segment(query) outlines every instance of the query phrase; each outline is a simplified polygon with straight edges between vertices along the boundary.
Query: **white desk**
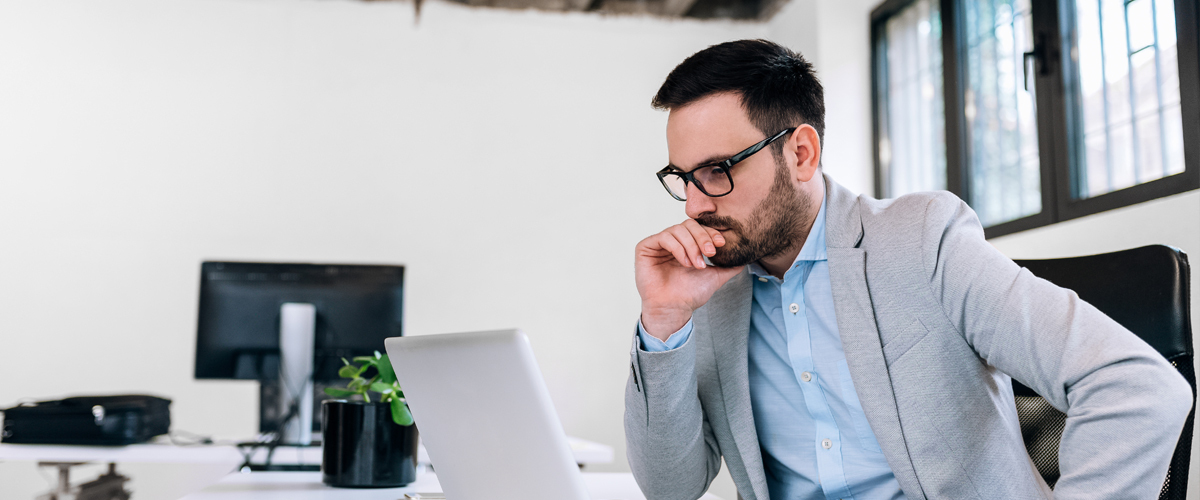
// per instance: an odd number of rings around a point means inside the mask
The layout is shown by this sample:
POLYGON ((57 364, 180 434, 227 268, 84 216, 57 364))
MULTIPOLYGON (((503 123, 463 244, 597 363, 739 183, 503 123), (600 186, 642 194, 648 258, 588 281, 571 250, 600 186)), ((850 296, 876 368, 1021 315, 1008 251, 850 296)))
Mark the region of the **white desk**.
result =
MULTIPOLYGON (((230 463, 231 467, 240 464, 244 459, 236 447, 214 445, 176 446, 166 442, 160 442, 113 447, 53 445, 31 445, 0 443, 0 461, 147 463, 230 463)), ((582 465, 612 463, 614 451, 611 446, 572 437, 567 437, 576 462, 582 465)), ((278 447, 272 457, 272 463, 285 465, 304 464, 320 465, 322 459, 320 447, 278 447)), ((264 463, 267 453, 264 446, 254 453, 254 463, 264 463)), ((418 449, 418 463, 429 463, 428 454, 421 444, 418 449)))
POLYGON ((94 478, 102 472, 103 464, 116 462, 118 473, 133 478, 128 487, 135 492, 134 499, 174 499, 200 489, 219 480, 242 463, 243 457, 234 446, 178 446, 156 443, 111 447, 89 446, 33 445, 2 443, 0 447, 0 499, 32 499, 55 487, 46 477, 52 477, 57 473, 35 465, 44 462, 90 463, 99 465, 82 465, 73 469, 70 475, 71 482, 77 485, 94 478))
MULTIPOLYGON (((237 473, 227 476, 217 483, 185 497, 181 500, 393 500, 402 499, 405 493, 421 493, 442 491, 435 474, 420 466, 416 481, 403 488, 366 489, 333 488, 322 484, 320 472, 258 472, 246 474, 237 473)), ((585 483, 594 500, 646 500, 630 473, 582 473, 585 483)), ((714 495, 706 494, 700 500, 722 500, 714 495)))
POLYGON ((102 446, 42 445, 0 443, 0 461, 71 462, 155 463, 206 464, 228 464, 232 467, 240 464, 243 458, 235 447, 210 445, 200 446, 176 446, 169 444, 152 443, 110 447, 102 446))
MULTIPOLYGON (((19 462, 63 462, 118 463, 118 471, 132 478, 131 488, 147 498, 174 498, 200 490, 227 475, 245 460, 234 446, 203 445, 199 446, 178 446, 160 442, 116 447, 0 444, 0 498, 8 499, 8 493, 14 493, 13 498, 31 498, 46 491, 50 487, 33 464, 20 465, 19 462)), ((568 438, 576 460, 580 464, 610 463, 613 459, 613 447, 576 438, 568 438)), ((295 448, 281 447, 276 449, 272 464, 321 464, 321 447, 295 448)), ((322 488, 319 473, 286 473, 275 478, 269 473, 256 473, 251 476, 255 481, 294 480, 310 477, 311 486, 322 488)), ((94 467, 72 473, 73 484, 90 479, 97 473, 94 467)), ((258 464, 265 460, 265 450, 260 449, 254 458, 258 464)), ((429 463, 422 446, 419 450, 419 461, 429 463)), ((247 481, 246 477, 239 475, 225 479, 229 481, 247 481)), ((438 491, 436 476, 431 476, 434 488, 419 491, 438 491)), ((335 497, 346 490, 333 490, 335 497)), ((273 486, 284 489, 301 486, 273 486)), ((397 500, 402 494, 387 500, 397 500)), ((393 491, 389 490, 362 490, 367 491, 393 491)))
MULTIPOLYGON (((610 446, 569 436, 567 439, 577 464, 583 465, 612 463, 614 456, 614 449, 610 446)), ((322 449, 318 447, 277 447, 272 455, 271 460, 272 465, 295 465, 299 464, 314 465, 320 465, 322 460, 322 449)), ((266 462, 267 452, 265 448, 256 449, 252 457, 252 463, 261 464, 266 462)), ((418 446, 418 463, 426 464, 430 462, 427 452, 423 444, 418 446)))

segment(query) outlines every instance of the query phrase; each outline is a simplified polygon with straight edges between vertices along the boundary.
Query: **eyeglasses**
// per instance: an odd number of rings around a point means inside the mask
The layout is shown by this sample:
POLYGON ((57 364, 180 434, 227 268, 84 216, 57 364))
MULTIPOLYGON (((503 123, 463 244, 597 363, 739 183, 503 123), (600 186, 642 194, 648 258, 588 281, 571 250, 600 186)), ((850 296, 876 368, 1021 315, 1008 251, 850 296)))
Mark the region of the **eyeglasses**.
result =
POLYGON ((687 201, 687 183, 694 183, 703 194, 710 197, 722 197, 733 191, 733 180, 730 171, 731 167, 756 153, 775 141, 793 132, 796 128, 787 128, 732 156, 728 159, 714 164, 704 165, 687 172, 680 171, 671 166, 665 167, 656 174, 663 186, 674 199, 681 201, 687 201))

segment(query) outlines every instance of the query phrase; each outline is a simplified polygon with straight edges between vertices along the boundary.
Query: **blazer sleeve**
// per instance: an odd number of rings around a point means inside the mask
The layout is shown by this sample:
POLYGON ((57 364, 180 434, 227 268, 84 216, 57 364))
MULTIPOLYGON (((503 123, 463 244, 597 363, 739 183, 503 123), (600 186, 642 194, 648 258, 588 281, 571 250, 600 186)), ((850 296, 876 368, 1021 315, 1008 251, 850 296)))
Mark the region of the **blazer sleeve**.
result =
POLYGON ((1059 453, 1061 477, 1053 490, 1057 499, 1092 498, 1156 498, 1193 399, 1188 383, 1155 349, 1073 293, 1032 275, 987 243, 975 213, 963 201, 949 195, 933 198, 927 209, 921 245, 931 288, 945 315, 985 362, 1030 387, 1067 416, 1059 453))
POLYGON ((693 331, 686 342, 677 349, 661 352, 649 352, 642 350, 635 332, 631 358, 631 371, 626 388, 624 421, 626 437, 627 457, 634 477, 647 498, 670 500, 694 500, 704 495, 720 467, 720 456, 716 439, 702 410, 698 396, 695 369, 697 333, 693 331))

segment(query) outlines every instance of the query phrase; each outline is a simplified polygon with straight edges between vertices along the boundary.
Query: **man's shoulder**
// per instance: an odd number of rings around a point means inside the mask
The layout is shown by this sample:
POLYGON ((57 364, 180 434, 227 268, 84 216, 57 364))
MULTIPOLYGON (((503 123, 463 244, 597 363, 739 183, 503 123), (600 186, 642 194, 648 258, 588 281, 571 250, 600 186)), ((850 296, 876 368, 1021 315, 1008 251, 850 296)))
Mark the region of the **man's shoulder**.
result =
POLYGON ((962 200, 955 195, 947 191, 928 191, 908 194, 896 198, 878 199, 863 195, 859 196, 860 212, 864 220, 870 219, 874 222, 896 222, 906 220, 924 220, 930 217, 941 218, 953 214, 958 211, 963 204, 962 200))
POLYGON ((864 245, 871 240, 882 244, 893 245, 907 239, 919 239, 931 232, 939 232, 947 227, 949 222, 970 210, 960 198, 947 191, 929 191, 909 194, 891 199, 877 199, 866 196, 858 196, 859 210, 864 232, 864 245))

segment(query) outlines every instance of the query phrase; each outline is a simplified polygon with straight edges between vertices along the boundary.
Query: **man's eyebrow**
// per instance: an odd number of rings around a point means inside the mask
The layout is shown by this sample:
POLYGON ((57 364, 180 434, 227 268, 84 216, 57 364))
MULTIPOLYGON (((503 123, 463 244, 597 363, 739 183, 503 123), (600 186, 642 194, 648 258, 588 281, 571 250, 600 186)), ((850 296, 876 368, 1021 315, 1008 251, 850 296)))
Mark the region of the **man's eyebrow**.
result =
POLYGON ((697 166, 691 170, 685 170, 673 164, 668 164, 667 166, 672 169, 681 172, 689 172, 703 167, 715 165, 716 164, 725 161, 734 155, 713 155, 697 164, 697 166))

